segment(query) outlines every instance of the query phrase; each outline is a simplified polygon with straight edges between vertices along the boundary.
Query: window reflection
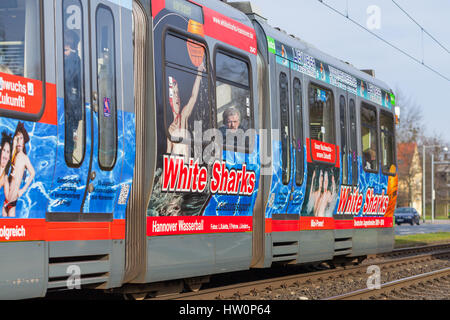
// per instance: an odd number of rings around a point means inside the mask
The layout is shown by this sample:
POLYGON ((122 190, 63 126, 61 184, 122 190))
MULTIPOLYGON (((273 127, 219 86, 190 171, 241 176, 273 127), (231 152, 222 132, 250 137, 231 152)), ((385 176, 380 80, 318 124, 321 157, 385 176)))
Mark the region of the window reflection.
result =
POLYGON ((211 109, 209 95, 209 84, 206 63, 207 59, 205 45, 168 32, 165 39, 165 47, 166 105, 164 109, 165 126, 167 137, 167 145, 166 152, 171 154, 182 155, 186 157, 193 156, 202 152, 202 145, 191 144, 196 122, 201 123, 202 133, 211 128, 211 109))
POLYGON ((284 184, 288 184, 290 179, 290 148, 289 109, 288 82, 286 73, 281 72, 279 78, 280 109, 280 113, 281 123, 280 131, 282 152, 282 179, 284 184))
POLYGON ((347 129, 346 106, 346 102, 345 97, 341 95, 340 98, 340 114, 341 144, 341 148, 342 170, 342 183, 347 185, 348 181, 348 161, 347 138, 347 129))
POLYGON ((249 135, 247 130, 253 128, 253 109, 251 100, 250 89, 249 68, 246 62, 230 55, 218 52, 216 55, 215 61, 216 71, 216 98, 217 108, 216 112, 217 118, 217 126, 222 133, 224 145, 235 146, 243 141, 247 152, 251 152, 253 145, 253 137, 249 135), (245 133, 245 141, 242 140, 245 133))
POLYGON ((390 173, 391 167, 395 162, 395 156, 394 151, 395 153, 394 142, 394 120, 393 115, 382 112, 380 114, 381 150, 382 152, 382 169, 384 173, 390 173))
POLYGON ((64 32, 63 36, 64 54, 64 99, 65 135, 65 142, 64 151, 66 163, 70 166, 77 166, 81 164, 83 160, 85 152, 85 112, 84 105, 83 74, 83 40, 82 17, 82 8, 79 0, 63 0, 63 20, 64 32))
POLYGON ((333 144, 335 143, 334 124, 334 113, 333 109, 334 107, 332 91, 324 89, 314 85, 310 85, 309 92, 310 127, 310 135, 311 139, 333 144))
POLYGON ((303 135, 303 131, 302 102, 301 87, 301 83, 299 79, 295 77, 293 84, 293 92, 294 114, 294 132, 295 136, 294 138, 295 144, 294 146, 296 154, 296 177, 295 177, 297 186, 300 186, 303 181, 304 168, 303 135))
POLYGON ((97 77, 98 85, 98 110, 99 132, 99 163, 102 169, 109 170, 113 167, 116 159, 117 147, 116 93, 115 46, 114 38, 115 34, 113 16, 109 8, 102 6, 98 8, 96 16, 97 40, 97 61, 98 73, 97 77))
POLYGON ((363 158, 363 166, 365 170, 373 171, 377 169, 377 124, 376 109, 364 103, 363 103, 361 107, 361 135, 363 158))
POLYGON ((349 99, 349 107, 350 129, 350 150, 352 170, 352 185, 355 186, 358 184, 358 161, 357 157, 358 153, 357 144, 357 136, 356 113, 356 107, 354 99, 349 99))
POLYGON ((0 72, 35 79, 41 79, 41 57, 40 16, 39 0, 17 0, 15 1, 0 1, 0 72))

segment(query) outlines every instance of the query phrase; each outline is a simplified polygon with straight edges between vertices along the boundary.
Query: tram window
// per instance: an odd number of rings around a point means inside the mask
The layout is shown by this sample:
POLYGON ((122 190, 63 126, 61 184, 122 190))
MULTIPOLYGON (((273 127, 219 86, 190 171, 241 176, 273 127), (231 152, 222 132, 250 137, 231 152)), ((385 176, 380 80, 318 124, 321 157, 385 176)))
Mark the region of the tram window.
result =
POLYGON ((251 98, 250 88, 249 67, 247 62, 237 57, 218 51, 215 57, 216 74, 217 126, 221 132, 224 140, 224 144, 231 146, 237 145, 239 149, 251 152, 253 148, 254 137, 247 131, 254 128, 253 119, 253 110, 251 98))
POLYGON ((347 126, 346 99, 342 94, 340 97, 340 122, 341 144, 341 148, 342 170, 342 184, 348 184, 348 163, 347 130, 347 126))
POLYGON ((321 88, 315 85, 310 85, 309 90, 310 129, 310 138, 316 140, 333 144, 335 143, 334 122, 334 107, 332 90, 321 88))
POLYGON ((79 0, 63 0, 63 21, 64 31, 63 35, 64 65, 64 108, 65 130, 65 139, 64 150, 65 160, 68 166, 78 166, 82 163, 85 152, 85 112, 84 101, 83 48, 82 6, 79 0))
POLYGON ((115 39, 114 20, 113 15, 110 9, 104 6, 99 6, 96 15, 97 45, 97 68, 98 98, 99 110, 98 114, 99 128, 99 161, 100 167, 104 170, 111 170, 115 164, 117 151, 117 111, 116 91, 115 48, 115 39))
POLYGON ((392 115, 381 111, 380 116, 381 153, 382 158, 381 160, 383 173, 388 174, 392 174, 395 172, 391 172, 391 168, 395 163, 394 132, 394 119, 392 115))
POLYGON ((282 154, 282 180, 284 184, 288 184, 290 179, 290 142, 289 119, 289 103, 288 86, 288 82, 287 75, 281 71, 279 78, 280 109, 280 113, 281 125, 280 129, 282 154))
POLYGON ((207 57, 206 54, 207 50, 204 44, 193 41, 172 33, 166 33, 164 44, 165 54, 165 75, 166 89, 164 115, 167 139, 167 153, 189 156, 196 154, 194 149, 189 150, 190 139, 193 135, 195 122, 201 123, 203 132, 211 128, 211 110, 209 94, 209 85, 206 66, 207 57))
POLYGON ((356 111, 356 107, 354 99, 349 99, 349 107, 350 129, 350 149, 352 169, 352 185, 355 186, 358 184, 358 168, 357 153, 358 155, 357 146, 357 134, 356 111))
POLYGON ((34 79, 41 79, 42 71, 41 66, 40 1, 36 0, 17 0, 13 1, 0 1, 0 73, 9 74, 34 79))
POLYGON ((378 162, 377 157, 377 122, 376 109, 362 102, 361 111, 361 138, 362 144, 363 162, 363 166, 365 170, 370 171, 376 171, 378 162))
POLYGON ((301 82, 298 78, 294 78, 293 85, 293 92, 294 114, 294 130, 295 138, 294 136, 296 155, 296 174, 295 179, 298 186, 302 185, 303 181, 304 169, 303 131, 302 102, 301 82))

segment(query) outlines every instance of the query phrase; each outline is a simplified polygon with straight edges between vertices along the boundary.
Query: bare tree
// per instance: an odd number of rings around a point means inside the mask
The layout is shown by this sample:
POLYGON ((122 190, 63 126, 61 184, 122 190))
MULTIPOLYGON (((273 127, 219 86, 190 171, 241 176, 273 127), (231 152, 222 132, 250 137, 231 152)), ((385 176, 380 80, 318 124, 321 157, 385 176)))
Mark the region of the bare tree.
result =
MULTIPOLYGON (((429 134, 424 123, 423 107, 416 102, 413 97, 405 95, 400 89, 396 89, 396 95, 397 105, 401 107, 400 122, 396 129, 398 174, 399 182, 398 206, 411 206, 415 199, 422 198, 423 146, 435 146, 432 148, 427 148, 425 156, 426 193, 427 211, 431 209, 431 166, 430 155, 433 153, 435 161, 450 161, 443 148, 450 147, 450 145, 446 138, 436 132, 429 134)), ((435 186, 436 203, 440 202, 440 199, 448 202, 447 196, 449 186, 443 174, 435 174, 435 186)))
POLYGON ((400 107, 400 122, 397 128, 396 133, 397 143, 409 143, 414 142, 420 145, 425 135, 425 127, 423 119, 422 107, 415 102, 414 99, 403 94, 399 88, 396 92, 396 99, 397 103, 400 107))
POLYGON ((401 109, 400 114, 400 122, 396 129, 397 151, 398 177, 399 181, 398 202, 397 206, 413 206, 414 201, 420 201, 420 193, 422 173, 421 156, 419 152, 425 136, 425 126, 423 120, 422 108, 412 98, 405 95, 398 89, 396 92, 396 100, 401 109))

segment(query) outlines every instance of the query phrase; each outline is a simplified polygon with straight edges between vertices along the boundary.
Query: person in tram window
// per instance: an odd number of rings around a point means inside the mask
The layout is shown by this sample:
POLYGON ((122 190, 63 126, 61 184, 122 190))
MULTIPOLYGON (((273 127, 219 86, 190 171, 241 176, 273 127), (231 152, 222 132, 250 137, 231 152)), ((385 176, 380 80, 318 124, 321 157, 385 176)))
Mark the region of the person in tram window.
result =
POLYGON ((81 74, 81 60, 78 51, 78 47, 80 40, 76 32, 72 30, 66 30, 64 34, 64 62, 65 104, 66 129, 65 150, 66 159, 72 160, 74 153, 78 136, 78 129, 79 123, 82 119, 81 74))
POLYGON ((369 149, 365 152, 364 153, 365 169, 370 170, 374 170, 376 167, 375 158, 376 155, 374 150, 373 149, 369 149))
POLYGON ((186 105, 182 109, 181 104, 178 83, 174 77, 170 76, 168 77, 169 85, 169 101, 173 116, 173 120, 168 129, 168 131, 170 138, 167 139, 167 154, 182 155, 187 159, 190 155, 189 146, 185 143, 189 140, 188 125, 188 121, 198 97, 202 78, 202 72, 206 71, 203 62, 198 68, 192 91, 191 97, 186 105), (171 138, 177 139, 177 142, 173 142, 171 138))
POLYGON ((237 146, 239 139, 239 137, 236 141, 237 136, 243 134, 246 140, 241 142, 245 143, 245 146, 249 146, 249 138, 244 131, 244 127, 242 125, 242 117, 239 108, 232 106, 234 107, 230 107, 223 112, 223 125, 219 129, 222 134, 223 138, 223 142, 225 142, 229 145, 237 146), (229 138, 232 142, 230 144, 229 138))
POLYGON ((3 208, 6 211, 6 215, 10 217, 15 217, 15 209, 17 204, 17 200, 25 193, 33 180, 35 175, 35 171, 33 166, 31 163, 26 150, 26 144, 30 139, 23 123, 19 121, 13 138, 13 153, 11 163, 11 171, 9 175, 9 193, 5 201, 3 208), (26 171, 30 174, 26 180, 25 184, 21 189, 20 187, 26 171))
POLYGON ((241 122, 241 114, 238 108, 234 107, 229 107, 231 108, 226 109, 223 114, 223 125, 219 129, 225 138, 227 130, 229 130, 234 133, 237 129, 242 129, 241 122))

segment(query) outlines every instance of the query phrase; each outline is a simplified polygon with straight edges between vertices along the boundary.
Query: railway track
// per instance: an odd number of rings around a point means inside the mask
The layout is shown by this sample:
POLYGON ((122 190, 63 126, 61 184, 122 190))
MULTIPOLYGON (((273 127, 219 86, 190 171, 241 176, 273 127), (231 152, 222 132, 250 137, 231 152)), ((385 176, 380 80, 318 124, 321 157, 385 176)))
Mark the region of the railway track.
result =
POLYGON ((401 279, 382 284, 379 289, 363 289, 326 299, 327 300, 347 300, 370 299, 406 299, 411 298, 417 301, 420 296, 425 297, 429 297, 429 292, 426 291, 432 289, 433 291, 434 298, 441 300, 444 299, 450 299, 450 268, 446 268, 401 279))
POLYGON ((190 292, 167 296, 162 296, 154 299, 175 300, 227 300, 304 299, 324 299, 330 297, 343 297, 350 292, 357 292, 367 287, 368 272, 368 266, 375 264, 381 272, 380 277, 383 281, 383 287, 388 283, 395 283, 401 279, 405 279, 413 276, 418 278, 420 274, 429 273, 430 277, 432 272, 450 267, 450 244, 398 249, 391 253, 370 257, 362 264, 356 266, 344 267, 278 277, 273 277, 261 280, 239 283, 201 290, 197 292, 190 292))
POLYGON ((442 243, 444 244, 439 244, 420 246, 394 249, 394 250, 390 252, 373 255, 369 255, 363 263, 365 264, 372 263, 379 260, 399 257, 419 254, 420 253, 434 252, 442 250, 450 249, 450 243, 442 243))

